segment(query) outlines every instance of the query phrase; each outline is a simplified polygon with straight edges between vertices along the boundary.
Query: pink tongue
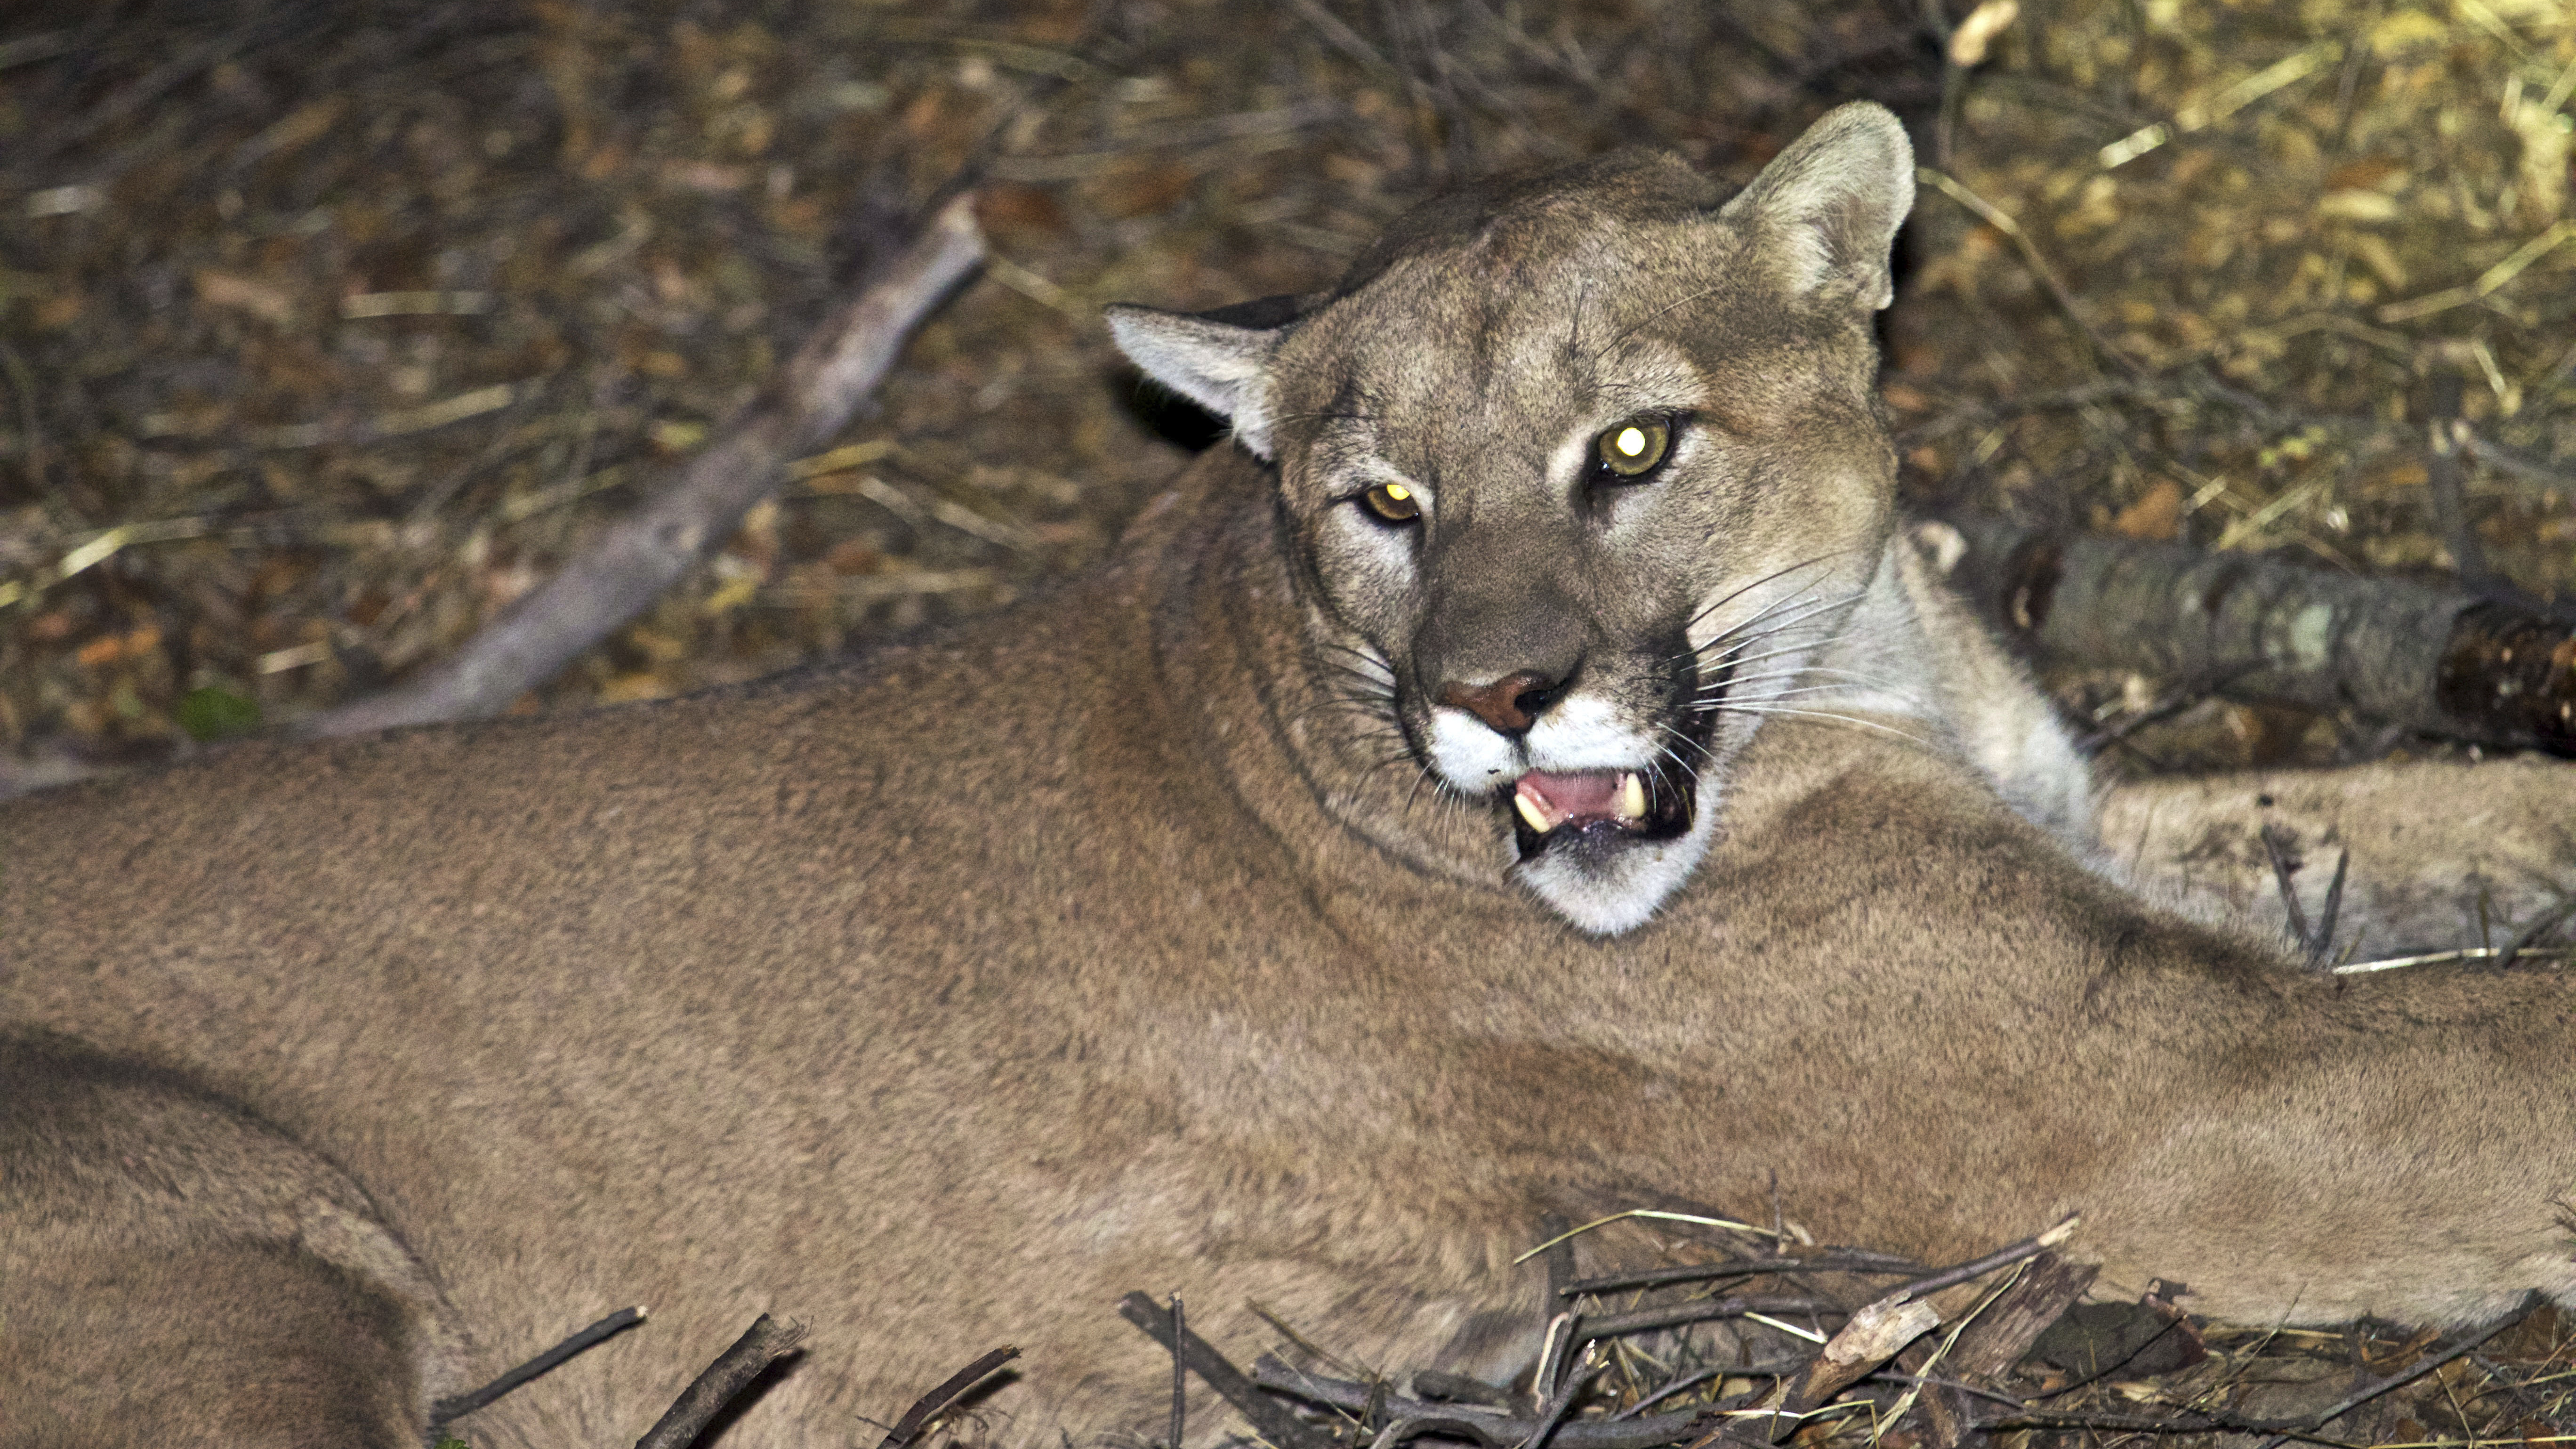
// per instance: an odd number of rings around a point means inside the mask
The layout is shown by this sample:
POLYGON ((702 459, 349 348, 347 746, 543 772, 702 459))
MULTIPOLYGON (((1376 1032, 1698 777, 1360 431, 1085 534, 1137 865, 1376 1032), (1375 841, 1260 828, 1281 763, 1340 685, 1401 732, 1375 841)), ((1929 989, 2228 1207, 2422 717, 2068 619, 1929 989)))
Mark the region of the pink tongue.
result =
POLYGON ((1614 816, 1620 776, 1618 772, 1551 773, 1533 771, 1520 779, 1519 788, 1536 794, 1549 808, 1551 814, 1579 822, 1592 819, 1610 818, 1614 816))

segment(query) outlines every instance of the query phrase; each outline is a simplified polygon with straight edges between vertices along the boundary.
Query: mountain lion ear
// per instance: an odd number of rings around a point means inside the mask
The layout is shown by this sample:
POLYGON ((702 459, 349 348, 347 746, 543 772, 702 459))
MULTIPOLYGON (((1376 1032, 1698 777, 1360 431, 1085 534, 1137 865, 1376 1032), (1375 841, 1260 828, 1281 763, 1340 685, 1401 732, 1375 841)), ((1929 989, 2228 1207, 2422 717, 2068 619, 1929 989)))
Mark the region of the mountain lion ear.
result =
POLYGON ((1718 215, 1753 230, 1755 251, 1795 294, 1846 294, 1853 303, 1873 310, 1886 307, 1893 296, 1888 261, 1894 234, 1913 205, 1914 156, 1903 126, 1887 108, 1871 102, 1852 102, 1829 112, 1782 152, 1745 189, 1725 204, 1718 215))
POLYGON ((1202 314, 1183 314, 1127 304, 1106 307, 1106 321, 1117 345, 1147 376, 1231 422, 1235 436, 1256 456, 1268 461, 1272 456, 1266 363, 1292 315, 1284 299, 1264 299, 1202 314))

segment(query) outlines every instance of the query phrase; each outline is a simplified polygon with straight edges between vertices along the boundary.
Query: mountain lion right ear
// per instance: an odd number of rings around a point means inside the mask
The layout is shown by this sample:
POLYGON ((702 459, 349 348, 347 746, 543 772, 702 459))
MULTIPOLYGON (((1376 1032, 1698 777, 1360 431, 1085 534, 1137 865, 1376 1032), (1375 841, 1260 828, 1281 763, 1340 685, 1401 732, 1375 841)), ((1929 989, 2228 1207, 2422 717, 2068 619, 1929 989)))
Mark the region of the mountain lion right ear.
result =
POLYGON ((1294 315, 1291 297, 1255 301, 1202 314, 1186 314, 1118 303, 1105 308, 1106 321, 1120 350, 1149 377, 1230 422, 1236 437, 1256 456, 1266 461, 1273 457, 1266 367, 1272 350, 1294 315))
POLYGON ((1769 266, 1794 294, 1847 295, 1852 304, 1876 311, 1893 299, 1888 259, 1895 234, 1914 199, 1914 157, 1904 127, 1888 109, 1873 102, 1853 102, 1835 109, 1811 126, 1719 211, 1720 218, 1747 226, 1754 233, 1754 256, 1769 266))

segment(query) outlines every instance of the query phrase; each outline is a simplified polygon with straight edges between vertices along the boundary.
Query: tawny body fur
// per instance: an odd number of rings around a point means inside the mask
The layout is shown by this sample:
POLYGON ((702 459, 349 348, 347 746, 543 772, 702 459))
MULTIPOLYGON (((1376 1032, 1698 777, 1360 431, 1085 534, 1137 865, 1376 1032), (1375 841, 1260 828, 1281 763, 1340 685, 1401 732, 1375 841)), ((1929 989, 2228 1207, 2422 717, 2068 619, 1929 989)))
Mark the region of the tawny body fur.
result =
MULTIPOLYGON (((760 1310, 811 1325, 805 1358, 728 1432, 735 1445, 846 1443, 985 1348, 1025 1345, 1020 1378, 982 1408, 1005 1443, 1151 1430, 1163 1392, 1160 1354, 1111 1310, 1126 1289, 1181 1292, 1197 1328, 1242 1358, 1266 1339, 1253 1299, 1372 1363, 1506 1367, 1536 1318, 1527 1249, 1543 1215, 1690 1206, 1792 1218, 1817 1237, 1947 1259, 2084 1213, 2073 1243, 2115 1292, 2178 1280, 2192 1309, 2235 1319, 2472 1321, 2576 1282, 2556 1203, 2576 1175, 2569 991, 2554 970, 2309 974, 2263 935, 2159 911, 2120 881, 2190 858, 2204 916, 2259 895, 2251 861, 2193 847, 2242 811, 2172 786, 2110 799, 2100 848, 2028 684, 1938 593, 1935 543, 1890 536, 1884 444, 1863 404, 1820 454, 1797 396, 1710 395, 1672 413, 1676 470, 1747 449, 1744 477, 1793 496, 1794 516, 1740 507, 1729 532, 1772 551, 1690 582, 1690 605, 1829 548, 1859 601, 1791 659, 1845 718, 1700 719, 1688 862, 1661 875, 1627 863, 1666 848, 1624 822, 1538 848, 1448 774, 1459 712, 1410 696, 1474 674, 1463 654, 1552 649, 1515 605, 1439 576, 1439 550, 1466 548, 1463 480, 1408 466, 1428 507, 1408 566, 1322 487, 1293 351, 1280 351, 1243 452, 1212 453, 1137 522, 1114 567, 1035 606, 835 672, 652 706, 313 746, 240 748, 210 765, 14 803, 0 827, 0 1444, 397 1444, 418 1433, 428 1400, 472 1386, 594 1316, 640 1302, 652 1321, 454 1427, 475 1446, 627 1443, 760 1310), (1399 682, 1374 739, 1327 644, 1348 639, 1399 682), (1399 629, 1340 596, 1358 568, 1418 611, 1399 629), (99 1373, 107 1356, 168 1379, 148 1395, 99 1373)), ((2519 857, 2546 875, 2576 773, 2551 765, 2405 767, 2267 786, 2299 829, 2351 845, 2355 881, 2405 879, 2411 928, 2474 932, 2409 833, 2425 815, 2517 808, 2519 857)), ((1816 329, 1824 389, 1866 387, 1868 276, 1816 329)), ((1807 226, 1818 191, 1792 171, 1733 225, 1807 226)), ((2497 865, 2496 912, 2528 916, 2548 885, 2497 865)), ((1562 608, 1607 630, 1615 609, 1574 591, 1562 608)), ((1650 575, 1675 570, 1650 537, 1627 552, 1650 575)), ((1614 677, 1600 633, 1575 678, 1614 677)))

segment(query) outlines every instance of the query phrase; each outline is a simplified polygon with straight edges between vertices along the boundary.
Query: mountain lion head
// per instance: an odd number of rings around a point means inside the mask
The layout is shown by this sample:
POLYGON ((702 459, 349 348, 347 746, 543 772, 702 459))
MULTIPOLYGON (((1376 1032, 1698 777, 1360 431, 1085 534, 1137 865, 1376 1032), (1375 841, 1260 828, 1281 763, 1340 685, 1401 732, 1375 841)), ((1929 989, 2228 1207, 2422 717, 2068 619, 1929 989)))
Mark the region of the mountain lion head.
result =
POLYGON ((1817 655, 1848 621, 1876 570, 1890 523, 1893 457, 1876 411, 1871 314, 1889 302, 1888 247, 1912 200, 1912 151, 1890 112, 1862 102, 1831 112, 1731 199, 1675 156, 1635 152, 1432 201, 1402 218, 1330 292, 1186 315, 1128 306, 1110 309, 1115 338, 1148 375, 1231 420, 1236 441, 1275 470, 1278 502, 1317 657, 1394 730, 1436 791, 1472 803, 1512 840, 1516 877, 1580 929, 1610 934, 1638 926, 1687 878, 1718 830, 1727 768, 1768 714, 1802 711, 1837 686, 1817 655))

